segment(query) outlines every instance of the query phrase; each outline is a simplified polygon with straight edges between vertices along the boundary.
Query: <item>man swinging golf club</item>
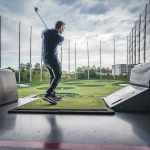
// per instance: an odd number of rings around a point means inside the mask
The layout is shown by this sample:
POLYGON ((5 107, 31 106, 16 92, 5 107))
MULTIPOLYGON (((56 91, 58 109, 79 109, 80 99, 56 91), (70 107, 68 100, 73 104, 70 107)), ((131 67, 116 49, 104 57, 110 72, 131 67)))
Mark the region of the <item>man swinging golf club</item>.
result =
POLYGON ((62 44, 63 40, 64 42, 64 37, 60 35, 64 32, 65 27, 65 23, 62 21, 57 21, 54 29, 45 29, 42 33, 42 59, 49 72, 50 76, 50 84, 49 88, 46 92, 46 94, 43 98, 44 100, 49 102, 50 103, 55 105, 57 100, 63 98, 61 97, 56 96, 56 91, 55 93, 56 88, 59 83, 61 79, 62 71, 61 64, 58 58, 57 46, 62 44))
POLYGON ((56 96, 56 91, 55 93, 56 88, 59 83, 60 82, 62 73, 61 64, 59 61, 58 56, 57 47, 60 43, 60 46, 64 40, 64 37, 60 35, 64 32, 65 27, 65 23, 62 21, 57 21, 55 25, 55 29, 48 29, 47 26, 42 18, 39 13, 37 7, 34 7, 34 9, 36 13, 39 17, 43 23, 46 28, 42 33, 42 59, 49 72, 50 76, 50 84, 49 88, 46 93, 43 99, 51 103, 52 104, 57 104, 56 100, 63 98, 61 97, 56 96))

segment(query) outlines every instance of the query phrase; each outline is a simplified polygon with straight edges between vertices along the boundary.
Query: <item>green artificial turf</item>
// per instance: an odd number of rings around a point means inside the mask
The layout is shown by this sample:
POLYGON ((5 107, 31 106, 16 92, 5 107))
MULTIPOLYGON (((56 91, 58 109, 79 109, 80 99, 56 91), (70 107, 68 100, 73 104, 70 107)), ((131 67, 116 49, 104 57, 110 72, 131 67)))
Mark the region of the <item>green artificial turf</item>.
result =
MULTIPOLYGON (((98 96, 102 97, 112 93, 122 88, 122 86, 120 86, 120 83, 127 83, 126 81, 120 80, 73 80, 75 81, 70 81, 60 82, 60 83, 56 91, 59 94, 70 95, 70 94, 74 95, 83 96, 98 96)), ((20 97, 26 97, 30 95, 40 95, 45 93, 45 92, 48 88, 49 84, 39 83, 25 83, 30 86, 29 87, 23 88, 18 87, 19 98, 20 97)))
POLYGON ((127 83, 127 81, 119 80, 73 80, 75 81, 70 81, 60 82, 60 83, 56 90, 57 94, 62 95, 65 97, 61 100, 63 101, 58 101, 57 105, 52 105, 41 98, 41 95, 44 95, 50 84, 46 83, 25 83, 30 86, 28 87, 22 88, 18 87, 19 98, 20 97, 26 97, 30 95, 38 95, 39 99, 36 100, 29 103, 16 108, 16 110, 44 110, 52 111, 57 110, 85 110, 105 111, 105 112, 109 111, 101 97, 103 97, 112 93, 122 88, 122 86, 120 86, 120 83, 127 83))
POLYGON ((79 97, 75 96, 77 97, 62 97, 64 98, 60 101, 57 101, 57 105, 52 105, 48 102, 45 101, 41 98, 38 99, 27 104, 21 106, 16 109, 21 109, 34 110, 55 110, 53 109, 60 110, 91 110, 107 110, 107 108, 103 100, 99 97, 91 97, 87 96, 79 97))

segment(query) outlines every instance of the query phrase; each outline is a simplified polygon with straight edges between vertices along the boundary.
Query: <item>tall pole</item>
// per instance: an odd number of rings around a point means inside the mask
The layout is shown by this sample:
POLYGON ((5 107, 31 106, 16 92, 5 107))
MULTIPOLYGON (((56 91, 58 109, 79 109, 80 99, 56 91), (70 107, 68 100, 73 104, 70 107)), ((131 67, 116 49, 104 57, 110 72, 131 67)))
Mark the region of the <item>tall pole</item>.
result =
POLYGON ((75 79, 77 79, 76 74, 76 41, 75 44, 75 79))
POLYGON ((32 27, 31 25, 30 34, 30 82, 32 82, 32 62, 31 58, 32 54, 31 55, 32 45, 32 27))
POLYGON ((0 17, 0 69, 1 67, 1 15, 0 17))
POLYGON ((40 61, 41 67, 41 71, 40 78, 41 84, 43 81, 43 75, 42 62, 42 54, 41 57, 41 63, 40 61))
POLYGON ((144 34, 144 64, 146 61, 146 26, 147 12, 147 6, 146 4, 145 13, 145 21, 144 34))
POLYGON ((129 48, 129 64, 131 68, 131 43, 132 45, 131 38, 131 33, 130 31, 129 38, 129 44, 128 42, 129 48))
POLYGON ((128 45, 128 35, 127 38, 127 69, 126 67, 127 73, 127 79, 129 78, 128 74, 129 76, 129 68, 128 55, 128 50, 129 52, 128 45))
POLYGON ((135 29, 134 42, 134 59, 135 57, 134 61, 135 65, 137 63, 136 58, 136 23, 135 25, 135 29))
POLYGON ((114 40, 114 80, 116 78, 115 75, 116 75, 115 62, 115 37, 114 40))
POLYGON ((132 66, 134 64, 133 61, 133 27, 132 30, 132 66))
POLYGON ((139 63, 141 62, 140 58, 141 60, 140 54, 141 56, 141 51, 140 53, 141 49, 140 47, 141 43, 140 45, 141 35, 141 15, 140 13, 139 26, 139 55, 138 53, 139 57, 139 63))
POLYGON ((88 44, 88 40, 87 42, 87 50, 88 62, 88 81, 89 79, 89 51, 88 44))
POLYGON ((101 39, 100 41, 100 81, 102 78, 102 66, 101 53, 101 39))
POLYGON ((68 52, 68 77, 70 80, 70 41, 69 39, 68 52))
POLYGON ((62 64, 62 43, 61 45, 61 66, 62 64))
POLYGON ((18 79, 19 77, 18 81, 20 83, 21 79, 20 81, 20 31, 21 23, 19 21, 19 65, 18 63, 19 67, 19 74, 18 79))
POLYGON ((40 62, 41 60, 40 64, 41 68, 40 79, 41 84, 43 81, 43 74, 42 61, 42 53, 41 55, 41 59, 40 62))

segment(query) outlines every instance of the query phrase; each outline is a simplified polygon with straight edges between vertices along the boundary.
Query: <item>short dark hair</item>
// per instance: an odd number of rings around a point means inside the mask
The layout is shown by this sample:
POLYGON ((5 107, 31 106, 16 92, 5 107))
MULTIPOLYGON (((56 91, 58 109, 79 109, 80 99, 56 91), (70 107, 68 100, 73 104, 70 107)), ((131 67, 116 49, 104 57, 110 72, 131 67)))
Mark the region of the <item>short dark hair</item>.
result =
POLYGON ((58 29, 62 27, 60 26, 67 25, 62 21, 57 21, 55 24, 55 28, 58 29))

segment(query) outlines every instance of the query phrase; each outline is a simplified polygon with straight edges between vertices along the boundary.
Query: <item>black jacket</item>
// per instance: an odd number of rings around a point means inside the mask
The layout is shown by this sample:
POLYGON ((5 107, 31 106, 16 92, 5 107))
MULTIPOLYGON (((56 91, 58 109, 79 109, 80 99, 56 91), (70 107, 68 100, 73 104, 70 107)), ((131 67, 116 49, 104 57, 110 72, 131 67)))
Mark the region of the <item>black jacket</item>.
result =
POLYGON ((54 29, 45 29, 42 33, 42 58, 46 60, 51 60, 57 58, 58 54, 57 50, 57 46, 63 42, 64 41, 64 37, 59 35, 57 31, 54 29))

